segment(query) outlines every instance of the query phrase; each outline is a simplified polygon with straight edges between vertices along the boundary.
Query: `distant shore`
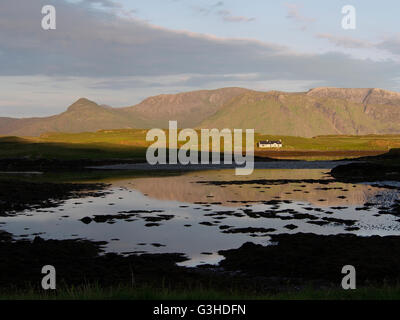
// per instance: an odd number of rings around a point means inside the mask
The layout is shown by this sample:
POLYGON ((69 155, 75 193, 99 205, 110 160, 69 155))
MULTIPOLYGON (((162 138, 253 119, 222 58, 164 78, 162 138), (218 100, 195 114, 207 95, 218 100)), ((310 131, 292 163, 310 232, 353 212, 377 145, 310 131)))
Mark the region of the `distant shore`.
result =
MULTIPOLYGON (((183 171, 210 170, 233 169, 237 167, 235 164, 191 164, 187 165, 177 164, 163 164, 151 165, 147 163, 123 163, 119 164, 87 167, 91 169, 112 170, 135 170, 152 171, 156 170, 183 171)), ((338 161, 316 161, 276 160, 274 161, 261 162, 263 161, 254 162, 254 169, 331 169, 339 165, 338 161)), ((352 161, 340 161, 340 164, 348 164, 352 161)))

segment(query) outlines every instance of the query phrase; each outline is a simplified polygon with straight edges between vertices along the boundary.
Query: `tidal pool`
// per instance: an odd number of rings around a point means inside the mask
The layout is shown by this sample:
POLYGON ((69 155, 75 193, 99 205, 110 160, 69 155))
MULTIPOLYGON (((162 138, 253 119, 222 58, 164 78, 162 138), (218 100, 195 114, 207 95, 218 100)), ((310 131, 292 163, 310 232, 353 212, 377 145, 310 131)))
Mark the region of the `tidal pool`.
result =
POLYGON ((188 172, 175 176, 121 179, 113 179, 104 181, 111 184, 106 196, 69 199, 56 208, 22 211, 17 216, 0 218, 2 229, 11 233, 17 238, 32 238, 37 235, 47 239, 61 239, 82 238, 98 241, 108 241, 105 251, 123 253, 185 253, 189 259, 181 264, 189 266, 218 263, 222 257, 217 254, 219 250, 236 248, 249 241, 265 245, 271 244, 269 235, 281 233, 295 233, 299 232, 321 234, 353 233, 359 235, 400 235, 400 219, 390 213, 390 207, 400 201, 398 184, 387 182, 381 184, 369 183, 357 184, 336 182, 328 174, 328 169, 256 169, 251 176, 235 176, 233 169, 188 172))

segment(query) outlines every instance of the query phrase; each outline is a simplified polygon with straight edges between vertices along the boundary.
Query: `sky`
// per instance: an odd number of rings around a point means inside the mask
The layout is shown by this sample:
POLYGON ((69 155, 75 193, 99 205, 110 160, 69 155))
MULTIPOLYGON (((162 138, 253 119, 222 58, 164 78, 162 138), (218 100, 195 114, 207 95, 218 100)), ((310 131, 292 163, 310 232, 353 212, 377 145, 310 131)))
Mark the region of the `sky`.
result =
POLYGON ((65 111, 68 106, 82 96, 102 104, 118 107, 134 105, 150 95, 235 86, 258 90, 306 91, 311 88, 322 86, 347 87, 376 87, 400 92, 400 4, 398 0, 373 1, 369 0, 301 0, 145 0, 0 0, 0 117, 25 117, 50 115, 65 111), (53 5, 56 10, 56 30, 44 30, 41 25, 44 15, 41 11, 44 5, 53 5), (351 4, 356 10, 356 29, 342 28, 342 7, 351 4))

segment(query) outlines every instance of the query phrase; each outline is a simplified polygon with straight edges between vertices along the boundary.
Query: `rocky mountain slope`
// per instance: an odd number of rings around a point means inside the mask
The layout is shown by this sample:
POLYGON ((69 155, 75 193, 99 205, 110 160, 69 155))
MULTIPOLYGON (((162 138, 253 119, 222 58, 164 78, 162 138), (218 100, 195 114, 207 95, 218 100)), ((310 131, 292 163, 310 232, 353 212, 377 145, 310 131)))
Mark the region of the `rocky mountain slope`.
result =
POLYGON ((169 120, 177 120, 180 128, 254 128, 257 132, 279 135, 289 135, 309 137, 328 134, 400 134, 400 93, 379 89, 361 89, 315 88, 307 92, 291 93, 275 91, 261 92, 240 88, 224 88, 215 90, 205 90, 151 97, 134 106, 122 108, 113 108, 101 105, 84 98, 80 99, 74 103, 63 113, 49 117, 17 119, 9 118, 0 118, 0 135, 36 136, 46 132, 72 132, 95 131, 102 129, 141 128, 167 128, 169 120))
POLYGON ((268 134, 287 135, 310 137, 318 135, 337 134, 363 135, 368 134, 391 134, 400 133, 400 93, 392 92, 379 89, 353 89, 317 88, 304 93, 264 92, 254 92, 246 93, 234 99, 209 118, 201 123, 199 127, 210 128, 221 128, 225 127, 236 128, 253 128, 257 131, 268 134))

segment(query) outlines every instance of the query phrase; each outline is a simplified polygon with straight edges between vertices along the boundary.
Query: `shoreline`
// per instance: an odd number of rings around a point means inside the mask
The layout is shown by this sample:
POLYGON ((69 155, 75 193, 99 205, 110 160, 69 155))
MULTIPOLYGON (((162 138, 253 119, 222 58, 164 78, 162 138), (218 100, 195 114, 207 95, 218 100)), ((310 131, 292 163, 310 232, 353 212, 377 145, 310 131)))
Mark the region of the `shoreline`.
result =
MULTIPOLYGON (((235 249, 223 250, 219 252, 225 258, 217 265, 203 265, 192 268, 176 265, 186 260, 182 253, 151 254, 147 253, 124 256, 114 253, 102 253, 101 247, 104 243, 81 239, 77 240, 45 240, 39 237, 32 240, 15 240, 9 233, 0 231, 0 252, 4 259, 0 260, 0 282, 3 288, 16 287, 23 289, 40 285, 40 266, 52 263, 57 269, 57 273, 67 286, 96 283, 102 288, 132 283, 133 275, 136 286, 147 286, 156 291, 160 289, 159 283, 163 283, 169 288, 180 291, 197 286, 209 290, 214 290, 247 292, 259 295, 303 290, 310 287, 314 290, 328 290, 336 288, 340 285, 342 265, 355 264, 360 278, 360 285, 378 284, 381 288, 388 281, 395 286, 400 279, 399 256, 393 253, 400 249, 400 236, 360 236, 339 234, 328 236, 302 233, 270 235, 278 243, 274 246, 263 246, 248 242, 235 249), (11 258, 16 254, 21 258, 17 261, 11 258), (377 263, 385 260, 385 265, 377 263)), ((101 195, 104 191, 104 184, 75 184, 35 182, 22 182, 11 178, 2 182, 5 196, 13 210, 21 210, 28 206, 56 205, 77 192, 87 192, 91 195, 101 195), (21 197, 14 198, 9 196, 21 194, 26 196, 26 204, 21 197), (19 192, 6 192, 11 187, 19 192)), ((371 174, 388 180, 388 176, 381 174, 393 170, 393 166, 380 165, 383 171, 371 170, 371 158, 354 161, 286 161, 282 160, 259 162, 254 163, 254 169, 332 169, 334 179, 356 179, 354 167, 361 168, 359 172, 364 181, 371 181, 371 174), (338 169, 344 174, 340 177, 335 174, 338 169)), ((183 166, 151 166, 146 163, 126 163, 79 169, 83 171, 100 170, 176 171, 235 169, 235 165, 183 166)), ((400 215, 398 205, 384 214, 400 215)), ((1 205, 8 207, 7 203, 1 205)))
MULTIPOLYGON (((160 170, 175 171, 217 170, 242 168, 242 166, 237 166, 234 164, 191 164, 187 165, 177 164, 163 164, 151 165, 147 163, 137 163, 133 164, 122 163, 118 164, 98 166, 93 166, 87 167, 88 169, 109 170, 129 170, 156 171, 160 170)), ((253 162, 254 169, 328 169, 332 169, 340 164, 349 164, 355 161, 344 160, 332 161, 314 161, 292 160, 273 160, 271 161, 259 161, 253 162)))
POLYGON ((38 236, 32 240, 14 240, 11 235, 5 232, 0 232, 0 251, 3 257, 18 255, 19 260, 0 259, 0 282, 3 292, 28 289, 40 294, 41 267, 47 264, 54 265, 57 271, 57 280, 66 287, 84 285, 88 287, 93 286, 100 288, 127 286, 134 288, 146 287, 152 290, 161 290, 163 285, 171 290, 183 291, 195 288, 224 292, 245 292, 258 296, 302 291, 308 289, 313 291, 338 289, 343 276, 341 272, 343 265, 351 264, 357 266, 357 283, 362 287, 375 286, 382 288, 390 281, 394 286, 400 279, 400 272, 398 266, 400 259, 398 255, 393 255, 400 247, 399 236, 376 236, 362 237, 346 234, 324 236, 304 233, 273 235, 276 245, 270 246, 259 245, 249 242, 245 243, 239 248, 219 251, 226 258, 217 265, 205 265, 194 267, 179 266, 177 263, 187 260, 183 254, 175 253, 132 254, 127 256, 113 253, 101 253, 104 242, 81 239, 71 240, 44 240, 38 236), (386 261, 385 265, 378 264, 382 260, 386 261), (312 254, 318 249, 319 255, 312 254))

